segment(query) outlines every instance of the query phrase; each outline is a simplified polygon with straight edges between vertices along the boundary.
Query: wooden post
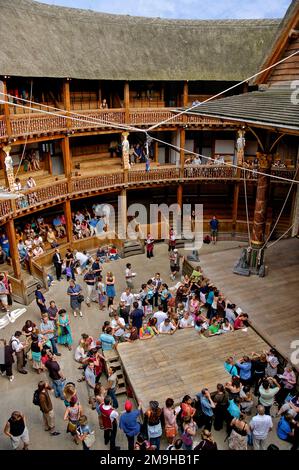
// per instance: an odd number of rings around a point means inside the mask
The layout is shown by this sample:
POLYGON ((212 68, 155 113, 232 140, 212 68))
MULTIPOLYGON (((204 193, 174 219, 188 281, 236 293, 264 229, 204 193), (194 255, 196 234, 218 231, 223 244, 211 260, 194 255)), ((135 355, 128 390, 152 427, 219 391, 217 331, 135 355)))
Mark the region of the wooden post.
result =
POLYGON ((8 178, 5 165, 5 159, 6 155, 3 149, 0 149, 0 153, 1 165, 3 169, 4 176, 5 182, 5 186, 6 188, 10 188, 10 184, 8 178))
MULTIPOLYGON (((64 108, 66 112, 65 114, 68 115, 71 109, 70 90, 70 82, 67 78, 63 83, 63 96, 64 108)), ((71 118, 68 118, 66 122, 66 127, 69 128, 71 127, 71 118)))
POLYGON ((239 192, 240 187, 240 183, 238 182, 237 181, 234 185, 234 197, 233 201, 232 218, 232 232, 235 236, 237 219, 238 210, 239 192))
POLYGON ((183 92, 183 107, 187 107, 188 105, 188 93, 189 95, 188 86, 188 82, 186 81, 184 81, 183 92))
POLYGON ((18 279, 22 278, 21 277, 21 265, 18 251, 15 232, 15 228, 13 219, 10 219, 5 225, 5 230, 9 241, 10 251, 10 255, 11 257, 14 274, 14 276, 18 279))
POLYGON ((8 138, 9 137, 12 135, 12 131, 10 117, 10 116, 9 104, 8 97, 4 95, 7 94, 7 82, 4 78, 3 83, 3 93, 4 93, 3 97, 4 105, 3 103, 4 111, 5 121, 7 133, 8 138))
POLYGON ((72 167, 71 155, 69 137, 67 137, 67 136, 62 139, 62 152, 63 156, 64 170, 65 176, 68 180, 71 177, 72 167))
POLYGON ((71 201, 68 199, 64 202, 63 206, 64 214, 66 222, 66 233, 67 241, 72 247, 73 239, 73 226, 71 214, 71 201))
POLYGON ((122 189, 120 193, 118 208, 118 238, 121 240, 125 240, 127 236, 127 194, 126 189, 122 189))
POLYGON ((159 161, 159 143, 156 141, 154 141, 154 159, 155 163, 158 163, 159 161))
POLYGON ((183 202, 183 184, 179 183, 177 187, 177 203, 180 207, 182 210, 183 202))
POLYGON ((186 135, 185 130, 184 128, 180 128, 179 133, 180 131, 180 145, 179 145, 181 149, 180 152, 180 177, 183 177, 184 175, 185 154, 184 148, 185 148, 186 135))
POLYGON ((102 84, 100 80, 99 84, 98 93, 98 109, 102 108, 101 107, 102 101, 102 84))
POLYGON ((125 117, 125 123, 129 123, 129 112, 130 102, 129 87, 129 83, 127 80, 124 85, 124 99, 125 117))

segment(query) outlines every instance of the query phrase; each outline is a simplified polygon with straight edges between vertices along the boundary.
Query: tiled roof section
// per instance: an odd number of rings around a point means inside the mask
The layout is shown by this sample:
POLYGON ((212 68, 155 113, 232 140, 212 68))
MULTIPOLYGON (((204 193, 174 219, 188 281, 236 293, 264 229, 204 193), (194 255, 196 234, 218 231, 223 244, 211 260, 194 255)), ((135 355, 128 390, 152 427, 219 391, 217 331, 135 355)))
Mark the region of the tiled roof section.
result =
POLYGON ((201 105, 197 108, 191 111, 205 116, 214 117, 237 121, 241 123, 256 124, 260 124, 266 126, 299 131, 299 91, 293 90, 289 88, 271 88, 264 91, 257 91, 216 100, 201 105))

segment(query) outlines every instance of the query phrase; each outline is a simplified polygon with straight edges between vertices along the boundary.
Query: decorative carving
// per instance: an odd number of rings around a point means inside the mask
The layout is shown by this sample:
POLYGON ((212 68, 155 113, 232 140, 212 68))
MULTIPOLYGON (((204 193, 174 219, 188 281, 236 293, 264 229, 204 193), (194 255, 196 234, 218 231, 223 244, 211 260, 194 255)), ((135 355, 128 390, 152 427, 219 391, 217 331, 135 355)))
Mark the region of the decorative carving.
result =
POLYGON ((5 169, 7 177, 9 190, 13 192, 15 189, 14 183, 15 183, 14 177, 13 166, 13 161, 10 155, 11 146, 4 146, 3 149, 6 155, 4 162, 5 164, 5 169))
POLYGON ((128 139, 129 132, 123 132, 122 135, 122 150, 123 166, 124 170, 129 170, 130 168, 130 164, 129 153, 130 147, 128 139))

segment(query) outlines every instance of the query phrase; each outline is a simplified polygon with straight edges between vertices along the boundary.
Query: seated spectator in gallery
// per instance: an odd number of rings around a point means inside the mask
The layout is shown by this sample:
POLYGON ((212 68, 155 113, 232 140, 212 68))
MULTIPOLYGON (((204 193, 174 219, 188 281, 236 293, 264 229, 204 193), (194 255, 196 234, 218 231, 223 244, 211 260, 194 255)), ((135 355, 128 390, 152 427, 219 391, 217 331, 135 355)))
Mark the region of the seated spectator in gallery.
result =
POLYGON ((52 248, 56 248, 58 246, 58 242, 54 231, 52 228, 49 228, 47 234, 47 241, 50 245, 52 248))
POLYGON ((34 237, 33 241, 33 245, 34 247, 38 246, 42 246, 43 248, 43 240, 41 236, 37 234, 34 237))
POLYGON ((103 99, 100 106, 100 109, 108 109, 108 104, 106 99, 103 99))
POLYGON ((27 180, 25 188, 27 189, 31 189, 35 187, 36 187, 36 183, 34 179, 30 176, 27 180))
POLYGON ((27 250, 29 249, 33 249, 34 245, 34 241, 32 237, 30 236, 29 236, 25 239, 25 243, 24 241, 27 250))
POLYGON ((95 216, 93 217, 89 220, 90 237, 91 236, 97 235, 96 234, 97 232, 96 228, 98 224, 98 218, 95 216))
POLYGON ((1 246, 0 247, 0 264, 2 264, 6 263, 7 259, 7 255, 6 254, 3 250, 1 246))
POLYGON ((74 225, 73 228, 74 235, 76 239, 82 239, 83 237, 81 222, 78 220, 76 220, 74 225))
POLYGON ((34 249, 33 250, 33 255, 35 258, 41 256, 44 252, 43 248, 39 245, 37 247, 36 245, 34 249))
POLYGON ((39 170, 41 169, 40 166, 38 154, 38 152, 33 149, 31 151, 31 161, 33 169, 34 170, 39 170))
POLYGON ((20 240, 17 245, 18 253, 19 253, 20 261, 23 262, 25 258, 27 251, 26 247, 23 241, 21 240, 20 240))
POLYGON ((200 157, 199 156, 195 156, 193 159, 192 164, 195 165, 201 165, 202 162, 200 157))
POLYGON ((83 220, 81 224, 82 235, 85 239, 86 238, 90 236, 90 232, 89 225, 87 221, 88 220, 83 220))
POLYGON ((21 182, 19 178, 16 178, 15 181, 14 186, 14 190, 16 191, 20 191, 22 188, 21 182))
POLYGON ((75 221, 77 221, 77 219, 80 223, 81 224, 84 219, 84 216, 82 212, 78 210, 79 211, 76 211, 75 217, 75 221))
POLYGON ((63 238, 66 234, 66 230, 62 223, 60 216, 59 215, 53 219, 53 222, 52 222, 55 229, 59 238, 63 238))

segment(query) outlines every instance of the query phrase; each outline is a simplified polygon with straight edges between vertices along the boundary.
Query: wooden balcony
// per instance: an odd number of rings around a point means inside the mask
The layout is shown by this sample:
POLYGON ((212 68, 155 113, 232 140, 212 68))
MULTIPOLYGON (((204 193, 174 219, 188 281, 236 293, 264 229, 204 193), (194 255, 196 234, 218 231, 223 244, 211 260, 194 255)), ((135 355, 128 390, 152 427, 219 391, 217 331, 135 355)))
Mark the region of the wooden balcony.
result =
MULTIPOLYGON (((43 135, 57 133, 57 134, 68 131, 73 132, 96 130, 104 130, 108 128, 113 128, 113 124, 125 124, 125 120, 126 112, 124 108, 104 110, 82 111, 77 111, 78 115, 73 115, 68 119, 63 116, 67 113, 60 111, 53 111, 53 115, 47 115, 39 113, 34 110, 30 112, 28 107, 28 112, 24 114, 10 116, 11 127, 12 135, 8 137, 17 138, 21 138, 27 136, 37 137, 43 135)), ((126 124, 138 127, 154 125, 173 117, 173 119, 164 125, 168 127, 179 125, 199 126, 201 128, 208 128, 212 127, 221 128, 228 126, 234 128, 234 124, 226 123, 218 119, 213 119, 192 115, 184 115, 176 116, 172 109, 174 108, 149 108, 147 109, 138 108, 129 110, 129 120, 126 124)), ((0 139, 6 139, 8 136, 4 116, 0 116, 0 139)))
MULTIPOLYGON (((243 181, 243 174, 238 178, 236 169, 232 167, 224 166, 201 165, 197 167, 186 167, 183 173, 174 165, 166 165, 161 167, 153 168, 147 172, 142 169, 131 169, 128 173, 127 178, 122 169, 110 173, 72 177, 70 180, 64 179, 57 180, 53 178, 47 183, 30 190, 21 191, 23 196, 16 200, 4 200, 0 201, 0 223, 4 223, 11 217, 18 217, 37 210, 61 203, 68 198, 73 199, 95 194, 118 191, 124 188, 130 189, 142 186, 147 187, 152 185, 156 186, 181 182, 186 182, 196 181, 200 182, 227 181, 243 181)), ((292 170, 275 168, 271 171, 276 175, 291 179, 294 178, 295 170, 292 170)), ((246 172, 246 179, 254 181, 257 178, 257 174, 246 172)), ((271 180, 274 182, 282 182, 279 180, 271 180)))

